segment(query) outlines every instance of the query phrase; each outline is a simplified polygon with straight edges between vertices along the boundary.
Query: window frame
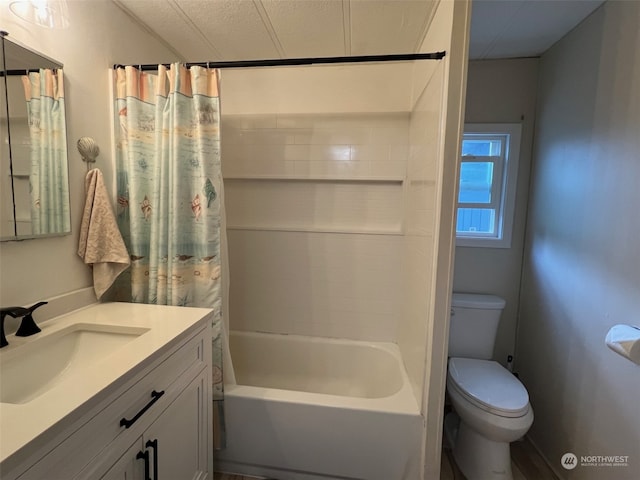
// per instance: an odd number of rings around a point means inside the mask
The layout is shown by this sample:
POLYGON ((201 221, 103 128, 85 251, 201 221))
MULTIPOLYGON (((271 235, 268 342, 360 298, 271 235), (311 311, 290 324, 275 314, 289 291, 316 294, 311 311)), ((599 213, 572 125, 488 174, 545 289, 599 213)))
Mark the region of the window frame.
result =
POLYGON ((462 162, 490 162, 494 164, 491 198, 491 203, 459 203, 456 197, 456 226, 459 208, 483 208, 496 210, 496 235, 484 233, 461 233, 456 231, 456 247, 465 247, 511 248, 511 244, 515 206, 522 125, 517 123, 483 124, 469 123, 465 125, 462 140, 469 139, 464 137, 474 135, 485 136, 489 141, 491 136, 502 137, 506 136, 504 143, 504 148, 500 156, 460 156, 459 161, 458 189, 460 184, 460 175, 462 171, 462 162), (499 195, 495 196, 496 191, 499 195))

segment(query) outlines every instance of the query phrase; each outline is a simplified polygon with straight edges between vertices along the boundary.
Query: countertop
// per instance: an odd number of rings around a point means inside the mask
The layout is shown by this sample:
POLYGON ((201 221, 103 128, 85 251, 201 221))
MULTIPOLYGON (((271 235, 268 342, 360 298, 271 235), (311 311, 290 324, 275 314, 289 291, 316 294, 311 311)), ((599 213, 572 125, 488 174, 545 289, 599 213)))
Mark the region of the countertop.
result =
POLYGON ((144 328, 148 331, 99 360, 82 368, 82 372, 63 380, 41 395, 26 403, 20 404, 0 403, 0 463, 49 430, 79 408, 101 400, 125 377, 129 378, 148 364, 148 360, 157 356, 175 339, 186 337, 200 328, 204 321, 210 321, 211 309, 123 303, 98 303, 57 317, 41 324, 42 332, 29 337, 6 336, 10 345, 0 350, 0 363, 4 355, 24 345, 77 323, 107 325, 144 328))

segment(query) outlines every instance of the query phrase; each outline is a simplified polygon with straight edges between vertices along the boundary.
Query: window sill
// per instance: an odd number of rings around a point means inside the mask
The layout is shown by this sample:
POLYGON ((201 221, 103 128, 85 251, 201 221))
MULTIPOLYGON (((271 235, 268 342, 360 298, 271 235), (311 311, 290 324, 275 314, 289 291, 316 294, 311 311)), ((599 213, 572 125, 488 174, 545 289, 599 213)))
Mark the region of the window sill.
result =
POLYGON ((471 248, 500 248, 504 249, 511 248, 511 240, 507 238, 498 239, 494 238, 482 238, 478 237, 474 238, 466 237, 456 237, 456 247, 471 248))

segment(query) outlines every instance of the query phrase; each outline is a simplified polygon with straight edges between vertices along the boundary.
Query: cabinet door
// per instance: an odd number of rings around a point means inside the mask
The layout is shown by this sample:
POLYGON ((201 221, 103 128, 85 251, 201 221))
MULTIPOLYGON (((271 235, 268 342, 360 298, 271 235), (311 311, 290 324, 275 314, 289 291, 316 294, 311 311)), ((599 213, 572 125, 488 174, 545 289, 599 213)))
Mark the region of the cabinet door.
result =
POLYGON ((142 453, 143 451, 142 439, 141 438, 130 447, 129 447, 119 460, 110 468, 104 476, 100 477, 100 480, 146 480, 145 475, 145 463, 144 459, 138 458, 138 453, 142 453))
POLYGON ((152 473, 151 478, 155 480, 172 480, 176 479, 187 480, 211 477, 212 472, 208 472, 208 455, 209 457, 208 432, 209 424, 207 399, 207 369, 200 372, 188 385, 173 402, 147 430, 143 436, 144 443, 150 455, 152 473))

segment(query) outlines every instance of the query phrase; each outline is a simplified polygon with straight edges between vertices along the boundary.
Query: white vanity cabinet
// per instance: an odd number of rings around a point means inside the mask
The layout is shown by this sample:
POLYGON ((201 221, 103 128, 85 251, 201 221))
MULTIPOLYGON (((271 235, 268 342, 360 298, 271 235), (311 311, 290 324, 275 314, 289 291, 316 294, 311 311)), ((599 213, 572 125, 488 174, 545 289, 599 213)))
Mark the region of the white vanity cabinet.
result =
POLYGON ((117 385, 106 388, 76 411, 22 449, 19 464, 0 469, 2 480, 201 480, 213 478, 212 461, 212 424, 211 329, 209 316, 204 316, 136 368, 126 374, 117 385))
POLYGON ((103 476, 82 474, 79 478, 99 478, 103 480, 128 480, 167 479, 204 480, 208 474, 206 432, 203 431, 201 419, 203 415, 204 396, 206 377, 202 372, 182 391, 178 397, 141 436, 134 442, 108 471, 103 476))

